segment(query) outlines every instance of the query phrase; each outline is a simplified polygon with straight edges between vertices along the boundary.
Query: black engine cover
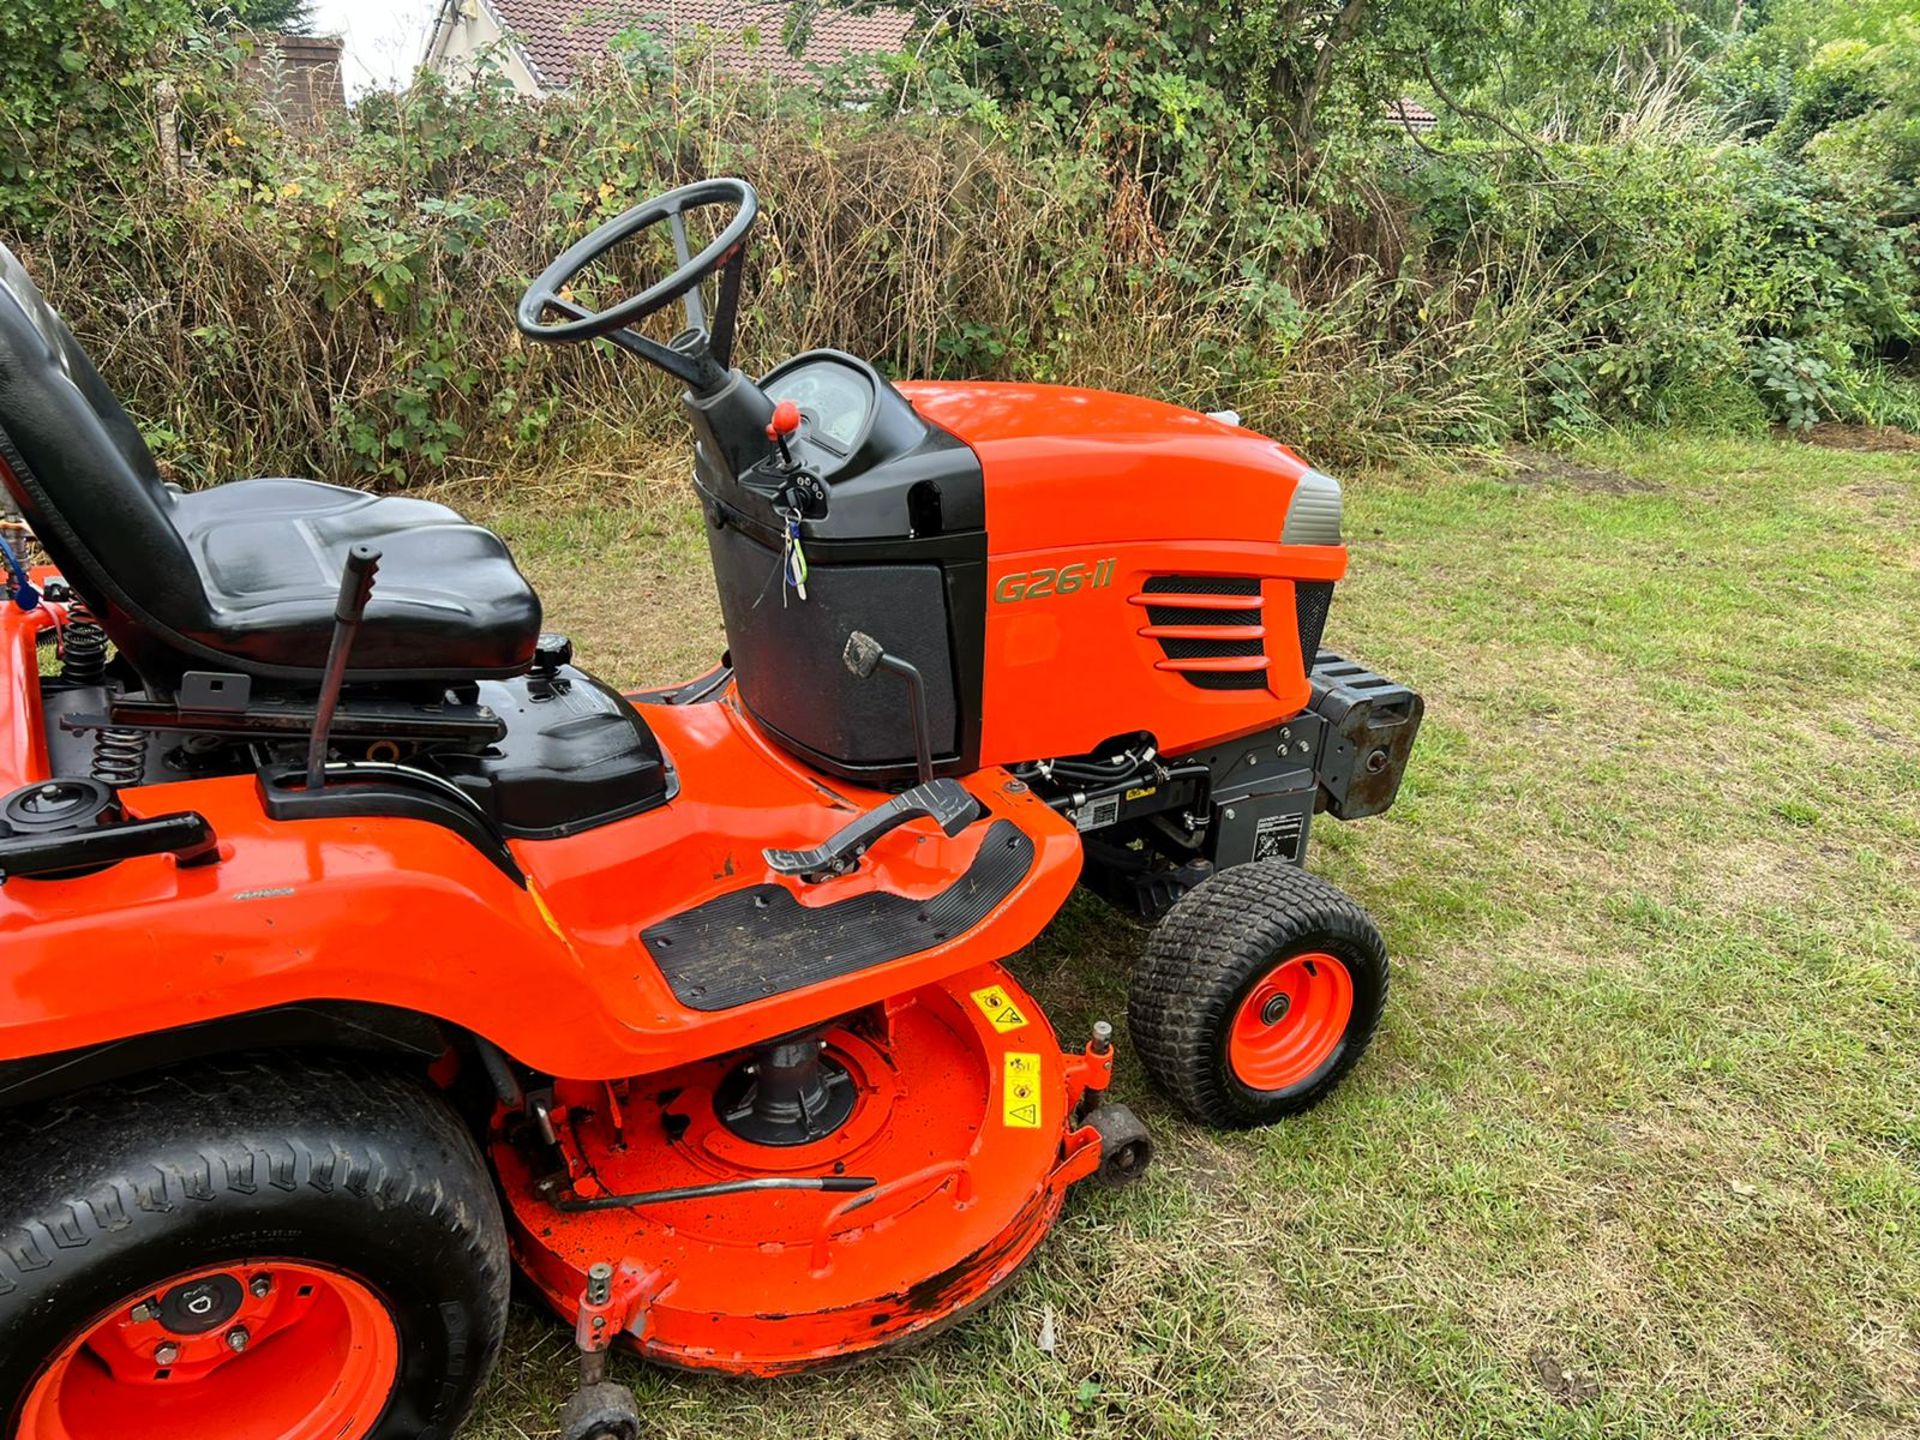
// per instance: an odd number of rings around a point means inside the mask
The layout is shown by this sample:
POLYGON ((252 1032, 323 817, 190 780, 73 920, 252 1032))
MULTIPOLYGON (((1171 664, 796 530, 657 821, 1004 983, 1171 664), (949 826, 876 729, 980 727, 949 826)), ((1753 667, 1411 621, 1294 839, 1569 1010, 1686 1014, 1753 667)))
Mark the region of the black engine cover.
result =
POLYGON ((480 682, 480 699, 505 721, 506 734, 481 754, 442 756, 442 768, 485 809, 503 834, 521 838, 552 838, 571 834, 640 812, 669 799, 670 773, 656 739, 640 710, 610 687, 568 664, 503 682, 480 682))

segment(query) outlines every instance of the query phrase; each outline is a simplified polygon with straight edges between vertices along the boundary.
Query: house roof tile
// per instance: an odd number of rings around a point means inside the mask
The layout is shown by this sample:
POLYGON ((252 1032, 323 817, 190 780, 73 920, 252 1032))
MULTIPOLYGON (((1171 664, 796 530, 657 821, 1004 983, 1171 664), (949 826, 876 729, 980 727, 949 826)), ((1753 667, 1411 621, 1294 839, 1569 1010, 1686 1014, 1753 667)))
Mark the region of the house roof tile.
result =
POLYGON ((1401 98, 1395 100, 1382 102, 1381 111, 1383 118, 1392 123, 1404 126, 1410 132, 1430 131, 1437 126, 1438 118, 1430 108, 1419 102, 1408 98, 1401 98))
POLYGON ((747 0, 488 0, 497 18, 518 43, 541 83, 552 88, 568 84, 581 64, 605 53, 616 36, 638 29, 670 34, 685 40, 706 32, 716 37, 713 56, 722 68, 793 82, 809 78, 808 65, 831 63, 850 55, 891 53, 901 49, 913 22, 910 13, 885 8, 861 15, 824 7, 815 17, 807 43, 799 57, 790 53, 780 39, 788 5, 747 0))

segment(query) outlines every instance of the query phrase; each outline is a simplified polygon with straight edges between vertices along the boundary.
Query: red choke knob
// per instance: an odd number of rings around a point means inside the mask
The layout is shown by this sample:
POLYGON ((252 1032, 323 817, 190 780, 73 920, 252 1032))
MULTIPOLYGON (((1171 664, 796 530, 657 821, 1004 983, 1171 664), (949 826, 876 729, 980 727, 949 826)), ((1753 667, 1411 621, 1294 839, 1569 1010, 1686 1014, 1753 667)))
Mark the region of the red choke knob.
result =
POLYGON ((777 404, 767 431, 769 440, 781 440, 795 433, 800 426, 801 418, 799 407, 791 400, 783 400, 777 404))

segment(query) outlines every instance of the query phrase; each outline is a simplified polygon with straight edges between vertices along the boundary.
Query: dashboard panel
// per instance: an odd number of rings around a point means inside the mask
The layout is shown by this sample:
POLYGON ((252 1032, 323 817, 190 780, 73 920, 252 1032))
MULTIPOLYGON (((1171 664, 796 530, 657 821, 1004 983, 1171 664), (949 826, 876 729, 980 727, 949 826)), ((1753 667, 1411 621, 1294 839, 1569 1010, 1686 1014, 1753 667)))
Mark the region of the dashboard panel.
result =
POLYGON ((801 411, 801 423, 784 448, 742 439, 735 459, 706 421, 705 407, 689 400, 697 437, 696 471, 703 496, 723 523, 748 525, 765 544, 780 546, 794 509, 804 522, 811 554, 821 545, 882 540, 904 544, 984 529, 984 491, 978 459, 962 441, 922 419, 906 396, 866 360, 842 352, 822 348, 796 355, 771 368, 758 380, 755 400, 766 411, 785 401, 801 411))
POLYGON ((845 455, 854 452, 870 427, 876 402, 876 387, 871 373, 864 367, 834 355, 803 356, 791 368, 782 367, 768 376, 764 388, 774 403, 791 400, 800 410, 806 426, 802 433, 845 455))

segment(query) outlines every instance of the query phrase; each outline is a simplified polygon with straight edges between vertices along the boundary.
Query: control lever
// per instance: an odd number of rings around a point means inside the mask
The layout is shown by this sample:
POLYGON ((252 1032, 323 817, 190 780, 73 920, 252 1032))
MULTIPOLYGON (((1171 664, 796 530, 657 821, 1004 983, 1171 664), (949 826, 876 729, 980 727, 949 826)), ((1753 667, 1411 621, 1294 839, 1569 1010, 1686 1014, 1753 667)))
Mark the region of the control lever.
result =
POLYGON ((173 854, 182 868, 208 864, 219 859, 218 839, 210 823, 196 811, 181 812, 84 829, 21 834, 0 839, 0 884, 13 877, 59 876, 71 873, 85 873, 129 859, 165 853, 173 854))
POLYGON ((797 432, 801 422, 801 414, 796 403, 791 400, 782 400, 776 405, 771 419, 766 428, 767 437, 777 448, 783 468, 790 470, 795 466, 789 446, 789 438, 797 432))
POLYGON ((325 787, 325 768, 332 726, 344 683, 348 659, 372 592, 382 552, 364 543, 351 546, 345 563, 335 611, 335 624, 317 703, 314 727, 309 744, 304 789, 317 792, 325 787))
POLYGON ((912 715, 919 783, 851 822, 820 845, 802 851, 766 848, 762 856, 773 871, 815 881, 851 870, 876 840, 899 826, 919 818, 933 818, 947 836, 956 836, 981 813, 977 800, 954 778, 934 779, 929 735, 930 729, 922 674, 913 664, 886 652, 881 644, 867 633, 855 630, 850 636, 841 657, 851 673, 864 680, 883 668, 906 681, 912 715))
POLYGON ((924 680, 919 669, 910 663, 885 651, 883 646, 866 632, 855 630, 848 638, 842 657, 847 669, 859 679, 868 679, 880 668, 902 678, 906 682, 912 719, 919 782, 923 787, 932 783, 934 777, 930 745, 930 721, 926 704, 924 680))

